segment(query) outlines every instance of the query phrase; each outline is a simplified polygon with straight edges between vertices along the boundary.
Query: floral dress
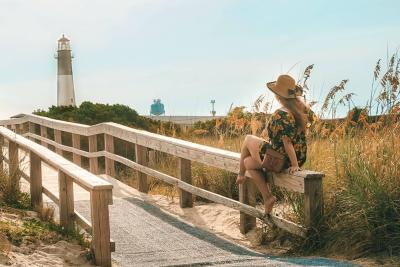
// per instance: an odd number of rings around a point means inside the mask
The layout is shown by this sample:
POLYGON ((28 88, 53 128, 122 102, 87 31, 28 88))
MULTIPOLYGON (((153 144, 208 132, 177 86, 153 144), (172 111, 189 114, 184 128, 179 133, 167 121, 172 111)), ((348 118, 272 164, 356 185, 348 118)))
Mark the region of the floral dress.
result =
MULTIPOLYGON (((277 109, 271 116, 267 128, 268 136, 270 141, 264 141, 260 146, 259 155, 263 161, 267 148, 271 148, 276 151, 286 156, 286 166, 283 168, 287 168, 291 165, 290 160, 285 150, 283 142, 283 137, 286 136, 290 139, 293 145, 296 155, 299 166, 302 166, 306 160, 307 154, 307 146, 305 132, 299 129, 296 124, 294 116, 290 113, 281 109, 277 109)), ((310 109, 307 113, 308 121, 312 123, 316 120, 316 116, 310 109)))

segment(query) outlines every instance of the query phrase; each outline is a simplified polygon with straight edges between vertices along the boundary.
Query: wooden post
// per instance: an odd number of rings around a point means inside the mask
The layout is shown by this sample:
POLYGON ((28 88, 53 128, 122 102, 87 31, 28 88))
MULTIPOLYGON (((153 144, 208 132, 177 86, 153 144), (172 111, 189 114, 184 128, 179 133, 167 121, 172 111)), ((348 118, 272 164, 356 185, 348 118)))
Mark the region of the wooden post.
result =
POLYGON ((28 133, 29 131, 29 122, 26 122, 22 124, 22 134, 28 133))
MULTIPOLYGON (((239 186, 239 200, 240 202, 254 207, 256 204, 256 200, 255 198, 256 192, 254 183, 248 178, 247 178, 244 183, 239 186)), ((256 226, 256 218, 248 215, 242 212, 240 212, 240 233, 245 234, 256 226)))
POLYGON ((15 127, 15 131, 17 134, 21 134, 21 129, 20 124, 16 124, 15 127))
POLYGON ((0 137, 0 172, 3 172, 4 170, 4 157, 3 150, 4 142, 4 138, 1 134, 0 137))
MULTIPOLYGON (((40 127, 40 131, 41 137, 48 139, 47 128, 46 126, 41 125, 40 127)), ((48 144, 46 142, 42 141, 41 140, 41 145, 47 148, 48 148, 48 144)))
MULTIPOLYGON (((135 148, 136 162, 141 165, 146 166, 148 166, 148 161, 147 156, 148 152, 148 148, 137 144, 135 144, 135 148)), ((146 193, 148 192, 147 175, 143 173, 138 171, 138 190, 141 192, 146 193)))
POLYGON ((30 188, 31 200, 31 204, 34 209, 35 210, 39 212, 41 211, 43 206, 42 189, 42 174, 41 161, 40 157, 31 151, 30 152, 30 188))
POLYGON ((148 155, 149 159, 148 162, 149 166, 155 166, 156 162, 156 151, 152 149, 149 149, 148 151, 148 155))
POLYGON ((9 158, 9 184, 11 192, 13 192, 18 193, 20 189, 19 186, 20 175, 19 172, 19 158, 18 147, 17 143, 13 142, 14 141, 9 140, 8 150, 9 158))
MULTIPOLYGON (((54 129, 54 134, 55 142, 59 144, 62 144, 62 138, 61 131, 56 129, 54 129)), ((56 147, 55 150, 57 154, 62 155, 63 153, 61 152, 63 152, 61 148, 56 147)))
POLYGON ((92 231, 92 249, 95 256, 95 264, 100 266, 111 267, 111 257, 110 234, 109 209, 108 206, 112 200, 112 191, 109 189, 105 190, 97 190, 91 191, 90 195, 92 231))
MULTIPOLYGON (((111 159, 106 157, 105 160, 105 173, 110 176, 115 177, 115 165, 114 160, 111 159)), ((107 152, 114 153, 114 139, 112 135, 104 134, 105 140, 105 149, 107 152)))
POLYGON ((73 183, 72 179, 67 175, 60 170, 58 174, 59 182, 59 199, 60 221, 60 225, 67 229, 73 229, 74 225, 74 204, 73 183))
POLYGON ((322 174, 321 176, 309 178, 305 177, 304 182, 304 207, 305 225, 308 227, 313 227, 319 223, 323 216, 323 195, 322 178, 322 174))
MULTIPOLYGON (((98 174, 98 158, 96 157, 91 157, 89 158, 90 172, 92 172, 94 174, 98 174)), ((93 136, 89 136, 88 141, 89 139, 89 152, 97 152, 97 135, 91 135, 93 136)))
MULTIPOLYGON (((187 159, 181 158, 179 158, 178 163, 178 178, 185 182, 189 184, 192 184, 191 163, 191 161, 187 159)), ((185 191, 181 189, 179 189, 180 203, 180 207, 182 208, 193 207, 193 201, 192 194, 185 191)))
MULTIPOLYGON (((73 148, 78 149, 80 150, 81 148, 80 135, 78 134, 72 134, 72 144, 73 148)), ((81 166, 81 156, 79 154, 73 153, 73 161, 76 165, 81 166)))
MULTIPOLYGON (((35 131, 34 123, 30 122, 28 122, 28 133, 33 133, 34 135, 35 131)), ((31 137, 29 137, 30 140, 35 141, 35 139, 31 137)))

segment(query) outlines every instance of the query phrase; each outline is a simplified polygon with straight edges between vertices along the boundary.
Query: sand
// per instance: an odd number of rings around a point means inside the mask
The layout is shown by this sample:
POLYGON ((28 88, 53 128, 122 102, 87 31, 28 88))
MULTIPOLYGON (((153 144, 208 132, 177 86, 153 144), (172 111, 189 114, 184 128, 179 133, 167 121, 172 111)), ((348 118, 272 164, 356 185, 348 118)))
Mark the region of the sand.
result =
POLYGON ((56 243, 49 245, 42 244, 30 246, 22 246, 20 247, 12 246, 11 251, 0 256, 0 264, 7 266, 26 266, 39 267, 50 266, 54 267, 63 266, 93 266, 86 258, 86 251, 79 246, 64 241, 60 241, 56 243))
MULTIPOLYGON (((178 198, 173 198, 160 195, 149 195, 145 196, 141 195, 143 199, 149 202, 195 226, 213 233, 223 238, 256 250, 260 252, 277 255, 281 255, 291 249, 291 244, 287 243, 281 244, 277 241, 272 241, 267 244, 262 244, 266 233, 262 233, 269 228, 263 226, 259 220, 257 220, 257 227, 245 235, 241 233, 239 228, 240 216, 240 212, 231 208, 221 205, 222 204, 196 202, 193 208, 180 208, 178 198)), ((280 209, 278 204, 275 209, 276 210, 280 209)))
MULTIPOLYGON (((74 266, 93 266, 87 258, 87 250, 79 245, 66 242, 62 240, 55 243, 54 244, 42 242, 37 240, 32 240, 32 242, 22 242, 21 246, 16 246, 10 243, 4 235, 3 233, 0 233, 0 266, 19 266, 23 267, 27 266, 34 267, 43 267, 74 266)), ((0 222, 22 227, 22 218, 28 216, 34 217, 34 213, 19 212, 17 209, 12 212, 5 212, 3 209, 0 214, 0 222)), ((29 236, 23 237, 29 239, 29 236)))

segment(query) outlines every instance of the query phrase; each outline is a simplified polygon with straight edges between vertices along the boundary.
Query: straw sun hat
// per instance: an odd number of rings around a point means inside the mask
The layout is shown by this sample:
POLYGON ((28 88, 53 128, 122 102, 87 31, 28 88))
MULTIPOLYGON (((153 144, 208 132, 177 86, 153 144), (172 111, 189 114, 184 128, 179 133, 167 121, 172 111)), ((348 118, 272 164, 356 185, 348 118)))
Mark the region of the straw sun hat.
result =
POLYGON ((303 91, 301 87, 302 86, 296 85, 296 82, 292 76, 284 74, 286 75, 280 75, 276 81, 270 82, 267 83, 267 87, 273 92, 278 95, 284 98, 290 99, 291 98, 296 98, 296 96, 301 96, 303 91))

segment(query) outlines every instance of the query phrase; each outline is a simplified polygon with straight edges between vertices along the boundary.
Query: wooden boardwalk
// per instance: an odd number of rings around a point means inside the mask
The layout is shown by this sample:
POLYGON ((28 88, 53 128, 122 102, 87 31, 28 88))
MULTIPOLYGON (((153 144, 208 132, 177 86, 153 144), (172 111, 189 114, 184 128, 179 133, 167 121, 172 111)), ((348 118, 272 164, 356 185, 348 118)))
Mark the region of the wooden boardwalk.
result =
MULTIPOLYGON (((103 178, 113 184, 113 203, 110 207, 110 219, 111 237, 115 242, 116 250, 112 255, 114 262, 121 266, 151 266, 208 265, 249 266, 259 265, 266 266, 287 266, 287 263, 267 259, 262 255, 222 239, 213 234, 192 226, 150 204, 146 200, 147 196, 113 178, 103 175, 103 178)), ((75 209, 90 221, 90 196, 87 191, 74 184, 74 191, 75 209)), ((43 183, 49 191, 58 196, 58 173, 42 162, 43 183)), ((22 189, 29 191, 29 183, 22 179, 22 189)), ((23 172, 30 173, 28 161, 23 172)), ((52 201, 44 196, 44 201, 53 206, 52 201)))
MULTIPOLYGON (((111 237, 115 242, 116 250, 112 254, 114 264, 120 266, 256 266, 352 266, 347 264, 328 260, 312 259, 272 258, 235 244, 206 231, 193 226, 149 203, 147 194, 141 193, 135 189, 109 176, 101 175, 102 178, 113 184, 113 203, 110 207, 110 219, 111 237)), ((74 191, 75 209, 89 220, 90 216, 89 200, 90 196, 87 191, 74 184, 74 191)), ((58 173, 42 162, 43 182, 48 190, 58 196, 58 173)), ((29 158, 25 157, 26 164, 22 164, 24 172, 29 173, 29 158)), ((22 190, 29 190, 29 183, 22 179, 22 190)), ((53 206, 52 201, 44 196, 44 201, 53 206)))

